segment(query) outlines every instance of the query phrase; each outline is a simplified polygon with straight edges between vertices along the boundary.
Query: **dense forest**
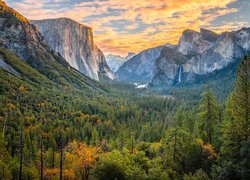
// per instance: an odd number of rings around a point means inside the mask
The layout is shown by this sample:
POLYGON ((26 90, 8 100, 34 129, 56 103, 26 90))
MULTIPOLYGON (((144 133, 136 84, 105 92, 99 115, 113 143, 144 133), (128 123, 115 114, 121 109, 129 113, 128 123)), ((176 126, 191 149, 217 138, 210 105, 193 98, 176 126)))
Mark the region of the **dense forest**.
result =
MULTIPOLYGON (((236 78, 229 95, 225 98, 217 97, 221 95, 207 84, 203 90, 202 94, 193 92, 181 86, 171 90, 177 93, 170 96, 155 96, 141 90, 131 90, 131 85, 121 85, 115 84, 101 85, 101 90, 77 90, 69 86, 51 83, 47 78, 31 68, 24 62, 2 48, 1 55, 20 72, 26 76, 21 79, 0 69, 0 179, 116 179, 183 179, 187 180, 224 179, 249 179, 250 173, 250 58, 244 57, 238 67, 236 78)), ((217 83, 218 88, 222 85, 217 83)))

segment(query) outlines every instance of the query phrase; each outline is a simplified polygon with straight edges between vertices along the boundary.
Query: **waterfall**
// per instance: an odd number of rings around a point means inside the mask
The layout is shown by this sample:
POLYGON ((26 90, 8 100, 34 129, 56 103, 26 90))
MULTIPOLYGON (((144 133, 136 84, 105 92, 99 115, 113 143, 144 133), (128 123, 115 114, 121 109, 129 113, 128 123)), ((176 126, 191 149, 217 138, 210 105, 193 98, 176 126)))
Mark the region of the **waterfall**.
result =
POLYGON ((182 68, 182 64, 179 68, 178 79, 179 84, 181 82, 182 68))

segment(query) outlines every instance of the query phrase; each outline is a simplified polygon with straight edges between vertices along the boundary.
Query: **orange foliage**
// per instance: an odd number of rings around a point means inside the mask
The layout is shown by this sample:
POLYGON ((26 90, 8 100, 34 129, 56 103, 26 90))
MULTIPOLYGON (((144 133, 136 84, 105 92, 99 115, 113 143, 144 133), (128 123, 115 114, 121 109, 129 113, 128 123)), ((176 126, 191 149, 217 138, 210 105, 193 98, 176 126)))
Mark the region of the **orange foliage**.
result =
POLYGON ((203 157, 204 156, 209 160, 211 160, 217 157, 217 154, 214 149, 212 145, 208 143, 209 144, 205 144, 203 140, 201 139, 197 139, 197 144, 198 144, 201 146, 202 150, 203 157))
POLYGON ((91 146, 88 146, 84 143, 79 143, 75 141, 74 141, 68 145, 66 149, 67 149, 66 156, 66 163, 70 166, 65 168, 72 168, 75 174, 79 174, 84 177, 87 178, 89 174, 90 169, 94 167, 99 151, 100 153, 100 148, 95 147, 91 146))
POLYGON ((19 92, 27 94, 25 93, 29 93, 28 92, 25 87, 21 85, 18 89, 19 91, 19 92))
POLYGON ((48 178, 50 178, 59 174, 59 168, 51 168, 49 169, 44 169, 44 176, 48 178))
MULTIPOLYGON (((44 170, 44 177, 46 177, 46 179, 55 179, 53 178, 58 179, 54 177, 58 177, 60 173, 60 171, 58 167, 55 168, 51 168, 47 169, 44 170)), ((76 179, 76 176, 73 170, 71 169, 63 169, 63 178, 66 179, 76 179)))
POLYGON ((217 158, 217 154, 214 149, 212 145, 210 144, 205 144, 203 147, 203 152, 209 160, 211 160, 215 158, 216 156, 217 158))

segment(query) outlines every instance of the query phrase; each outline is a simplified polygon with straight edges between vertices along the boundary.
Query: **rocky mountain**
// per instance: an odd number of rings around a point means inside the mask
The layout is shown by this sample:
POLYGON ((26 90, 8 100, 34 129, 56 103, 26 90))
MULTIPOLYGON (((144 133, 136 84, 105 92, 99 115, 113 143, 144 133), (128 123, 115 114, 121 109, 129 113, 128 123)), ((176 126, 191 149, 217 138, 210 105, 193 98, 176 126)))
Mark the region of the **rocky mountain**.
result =
POLYGON ((141 52, 123 64, 115 74, 118 79, 119 80, 123 81, 136 82, 148 82, 153 78, 155 65, 155 60, 160 56, 161 50, 162 50, 164 46, 157 46, 159 47, 152 48, 141 52))
POLYGON ((135 54, 136 53, 127 53, 129 54, 125 57, 119 56, 121 55, 116 55, 108 54, 106 57, 107 64, 108 64, 111 69, 114 73, 127 61, 132 58, 135 54))
POLYGON ((57 85, 61 85, 65 87, 73 87, 78 89, 82 89, 89 88, 97 89, 99 85, 98 83, 83 75, 76 70, 70 67, 66 60, 59 55, 52 52, 48 47, 41 34, 34 25, 33 25, 23 16, 19 13, 13 9, 9 7, 2 1, 0 1, 0 48, 4 53, 0 54, 0 68, 10 73, 15 74, 22 78, 28 76, 29 74, 30 82, 37 78, 30 75, 31 71, 22 68, 24 65, 19 61, 20 59, 26 63, 32 68, 33 68, 32 72, 37 72, 37 71, 47 78, 51 84, 57 85), (19 59, 13 63, 12 59, 19 59), (19 69, 22 69, 22 71, 16 68, 20 65, 19 69), (16 54, 17 58, 13 58, 16 54))
POLYGON ((50 54, 42 37, 39 31, 24 17, 13 9, 7 6, 4 2, 0 1, 0 46, 10 50, 16 54, 21 58, 33 66, 37 68, 42 68, 44 60, 53 61, 54 59, 52 55, 50 54))
POLYGON ((191 55, 200 54, 202 53, 213 46, 217 39, 218 39, 219 35, 208 30, 202 28, 200 31, 201 32, 197 32, 192 30, 185 30, 182 35, 180 39, 177 47, 177 51, 185 55, 191 55))
POLYGON ((155 74, 152 80, 152 85, 171 85, 180 83, 185 82, 191 82, 195 80, 197 76, 204 75, 212 72, 215 70, 221 69, 234 62, 240 59, 249 52, 250 40, 250 28, 243 28, 239 30, 231 32, 225 32, 219 35, 212 32, 208 30, 203 29, 199 32, 188 30, 184 31, 177 46, 174 48, 170 49, 167 47, 163 48, 160 57, 156 61, 155 66, 155 74))
POLYGON ((74 68, 93 79, 98 80, 100 79, 100 76, 105 76, 110 79, 114 79, 114 75, 107 64, 104 56, 101 50, 97 46, 94 42, 93 36, 92 29, 77 22, 73 20, 66 18, 61 18, 57 19, 49 19, 45 20, 31 21, 39 30, 44 38, 44 40, 50 49, 58 53, 74 68))

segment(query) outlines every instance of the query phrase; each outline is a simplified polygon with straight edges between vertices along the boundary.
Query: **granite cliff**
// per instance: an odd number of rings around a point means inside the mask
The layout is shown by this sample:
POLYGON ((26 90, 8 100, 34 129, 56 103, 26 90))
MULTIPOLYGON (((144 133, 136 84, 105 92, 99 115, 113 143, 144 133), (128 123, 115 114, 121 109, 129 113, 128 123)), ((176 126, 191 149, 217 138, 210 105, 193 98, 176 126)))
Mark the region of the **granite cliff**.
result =
POLYGON ((197 75, 204 75, 223 68, 232 63, 240 59, 249 52, 250 38, 250 28, 243 28, 239 30, 231 32, 225 32, 219 35, 208 30, 202 29, 198 32, 190 30, 184 31, 181 37, 177 46, 173 48, 170 53, 166 46, 162 51, 160 57, 156 60, 155 69, 155 74, 152 80, 152 85, 171 85, 184 82, 190 82, 194 81, 197 75))
POLYGON ((71 66, 79 71, 95 80, 99 80, 100 76, 104 76, 114 80, 114 76, 112 72, 106 62, 106 60, 101 50, 97 46, 94 42, 93 34, 91 28, 83 25, 73 20, 66 18, 60 18, 56 19, 52 19, 32 21, 30 22, 38 28, 44 38, 44 40, 50 49, 61 55, 71 66))
POLYGON ((157 46, 159 47, 152 48, 141 52, 130 59, 122 65, 116 73, 117 78, 122 81, 139 82, 147 82, 151 80, 153 78, 155 65, 155 61, 160 55, 163 46, 157 46))
MULTIPOLYGON (((7 59, 5 56, 10 56, 14 58, 15 55, 25 63, 23 64, 29 65, 32 71, 41 73, 44 77, 48 78, 53 86, 61 85, 64 87, 73 87, 79 89, 89 89, 94 90, 99 88, 99 84, 97 82, 82 74, 73 68, 71 68, 69 63, 61 56, 51 51, 51 50, 47 45, 43 37, 37 28, 26 18, 2 1, 0 1, 0 47, 2 51, 7 53, 0 54, 0 68, 5 70, 5 71, 16 75, 21 78, 26 77, 30 73, 28 69, 23 69, 23 71, 19 71, 13 66, 5 61, 7 59)), ((29 81, 35 81, 36 77, 30 76, 29 81)), ((15 65, 17 66, 24 63, 22 63, 15 65)), ((43 83, 41 82, 35 82, 38 83, 43 83)))

